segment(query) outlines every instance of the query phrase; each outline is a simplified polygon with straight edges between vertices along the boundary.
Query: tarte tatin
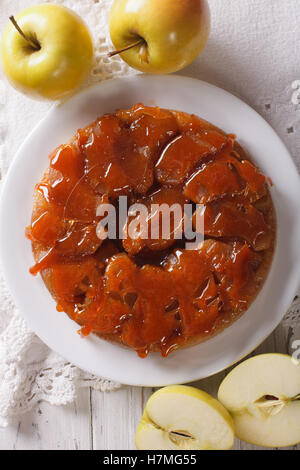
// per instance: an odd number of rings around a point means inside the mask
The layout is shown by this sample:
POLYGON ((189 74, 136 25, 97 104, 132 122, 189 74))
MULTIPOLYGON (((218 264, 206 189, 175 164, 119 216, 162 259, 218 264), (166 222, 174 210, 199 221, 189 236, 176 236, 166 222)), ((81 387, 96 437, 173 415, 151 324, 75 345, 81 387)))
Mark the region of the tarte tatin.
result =
POLYGON ((66 313, 81 326, 80 333, 84 336, 94 333, 108 340, 114 340, 136 350, 140 357, 145 357, 149 352, 160 351, 163 357, 178 348, 197 343, 222 331, 246 311, 262 287, 271 264, 276 234, 275 214, 266 178, 252 162, 244 149, 238 144, 234 135, 230 135, 194 115, 136 104, 133 108, 105 115, 77 133, 70 142, 57 148, 50 156, 50 165, 43 178, 36 186, 31 225, 25 230, 31 242, 36 264, 30 271, 33 275, 40 272, 46 285, 56 302, 58 310, 66 313), (183 204, 204 205, 204 242, 194 250, 185 249, 185 239, 178 240, 174 237, 153 239, 99 239, 96 230, 99 219, 95 211, 102 204, 111 203, 118 209, 119 196, 128 196, 129 204, 138 202, 148 206, 152 203, 183 204))

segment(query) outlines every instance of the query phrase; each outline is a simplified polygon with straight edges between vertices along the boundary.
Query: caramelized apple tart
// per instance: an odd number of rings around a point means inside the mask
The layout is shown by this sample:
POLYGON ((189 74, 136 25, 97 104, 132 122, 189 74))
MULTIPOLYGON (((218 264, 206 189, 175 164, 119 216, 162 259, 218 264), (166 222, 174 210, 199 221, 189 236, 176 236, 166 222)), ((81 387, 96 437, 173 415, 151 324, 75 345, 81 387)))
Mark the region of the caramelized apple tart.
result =
MULTIPOLYGON (((31 241, 36 264, 30 270, 33 275, 40 272, 46 285, 57 304, 57 309, 68 314, 81 327, 80 333, 84 336, 94 333, 108 340, 114 340, 136 350, 140 358, 152 351, 160 351, 163 357, 178 348, 197 343, 220 332, 246 311, 262 287, 271 264, 276 234, 275 214, 266 178, 252 162, 245 150, 238 144, 234 135, 229 135, 199 117, 181 112, 149 107, 138 104, 132 108, 105 115, 77 133, 70 142, 57 148, 50 156, 50 165, 43 178, 36 186, 31 224, 26 230, 27 236, 31 241), (187 249, 185 236, 178 237, 134 238, 118 236, 113 238, 100 238, 96 232, 100 218, 96 209, 105 204, 112 204, 118 213, 121 196, 127 196, 129 204, 141 203, 148 207, 152 204, 190 204, 194 210, 193 221, 200 206, 204 217, 203 231, 204 241, 193 250, 187 249)), ((124 228, 133 217, 129 212, 124 228)))

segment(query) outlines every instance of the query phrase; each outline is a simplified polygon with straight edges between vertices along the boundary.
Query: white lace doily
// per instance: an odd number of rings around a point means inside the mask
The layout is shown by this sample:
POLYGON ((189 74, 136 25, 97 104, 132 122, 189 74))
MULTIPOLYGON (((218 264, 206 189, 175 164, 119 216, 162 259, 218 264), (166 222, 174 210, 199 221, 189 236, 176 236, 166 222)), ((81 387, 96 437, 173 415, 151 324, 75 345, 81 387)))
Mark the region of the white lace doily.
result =
MULTIPOLYGON (((265 36, 258 38, 263 28, 251 30, 258 40, 257 56, 262 56, 259 63, 252 60, 251 52, 247 45, 249 31, 245 30, 242 35, 243 39, 239 45, 235 41, 236 28, 241 28, 240 22, 234 18, 226 18, 226 6, 235 1, 236 9, 244 8, 248 19, 247 24, 256 25, 255 11, 260 11, 267 0, 225 0, 210 0, 213 13, 213 31, 212 38, 201 58, 195 76, 205 79, 236 93, 241 94, 263 115, 273 124, 285 141, 289 140, 289 147, 300 169, 299 149, 299 139, 296 134, 300 132, 300 72, 298 67, 298 76, 293 75, 297 69, 289 66, 293 60, 291 56, 286 67, 281 66, 284 76, 282 83, 278 83, 274 89, 267 90, 260 75, 253 78, 256 70, 274 71, 274 52, 282 49, 284 54, 288 47, 283 41, 297 42, 294 37, 297 33, 297 17, 286 34, 270 38, 270 44, 264 41, 264 47, 259 47, 259 40, 265 41, 265 36), (247 70, 248 76, 239 76, 241 70, 247 70), (230 50, 230 58, 223 54, 222 50, 230 50), (218 74, 215 70, 222 70, 222 79, 218 74), (206 73, 202 73, 201 64, 206 73)), ((121 385, 85 373, 66 361, 50 350, 27 327, 25 322, 15 307, 0 273, 0 425, 6 425, 9 418, 28 410, 41 400, 45 400, 53 404, 65 404, 72 401, 79 387, 91 386, 100 390, 113 390, 121 385)), ((31 128, 43 116, 50 106, 46 103, 38 103, 28 100, 15 92, 2 77, 0 73, 0 185, 16 150, 31 128)), ((136 72, 128 67, 118 56, 108 60, 106 53, 112 46, 109 39, 108 16, 112 0, 55 0, 78 12, 87 22, 94 36, 96 53, 94 70, 89 79, 89 83, 136 72)), ((9 15, 14 14, 28 6, 44 0, 1 0, 0 23, 1 32, 9 15)), ((300 338, 300 296, 294 301, 283 322, 290 329, 291 345, 293 336, 300 338)), ((298 0, 289 0, 276 3, 282 14, 293 4, 295 9, 298 0)), ((282 27, 281 21, 274 12, 273 27, 275 32, 282 27)), ((194 65, 183 73, 192 74, 194 65)), ((260 15, 260 21, 269 21, 269 19, 260 15)), ((294 62, 299 51, 294 50, 294 62)), ((278 57, 278 61, 282 64, 285 59, 278 57)))

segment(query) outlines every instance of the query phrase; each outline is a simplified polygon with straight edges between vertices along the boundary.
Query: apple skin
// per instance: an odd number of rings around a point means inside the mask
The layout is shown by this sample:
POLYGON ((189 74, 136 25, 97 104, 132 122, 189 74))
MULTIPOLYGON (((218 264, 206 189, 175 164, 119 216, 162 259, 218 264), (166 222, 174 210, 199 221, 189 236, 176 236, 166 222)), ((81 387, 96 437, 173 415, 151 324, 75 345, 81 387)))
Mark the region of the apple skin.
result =
POLYGON ((41 45, 41 50, 33 50, 23 37, 19 33, 12 23, 8 24, 3 34, 1 42, 1 55, 4 72, 12 86, 23 93, 37 99, 45 99, 56 100, 75 90, 87 76, 92 66, 93 60, 93 43, 89 32, 84 22, 73 11, 59 5, 49 4, 42 4, 27 8, 15 17, 18 24, 27 37, 36 38, 41 45))
POLYGON ((112 7, 110 17, 110 31, 112 42, 117 50, 121 49, 134 43, 140 39, 144 39, 147 45, 148 61, 143 60, 139 54, 142 46, 137 46, 120 54, 123 60, 134 68, 147 73, 170 73, 178 71, 192 62, 202 51, 208 39, 210 32, 210 11, 207 0, 115 0, 112 7))

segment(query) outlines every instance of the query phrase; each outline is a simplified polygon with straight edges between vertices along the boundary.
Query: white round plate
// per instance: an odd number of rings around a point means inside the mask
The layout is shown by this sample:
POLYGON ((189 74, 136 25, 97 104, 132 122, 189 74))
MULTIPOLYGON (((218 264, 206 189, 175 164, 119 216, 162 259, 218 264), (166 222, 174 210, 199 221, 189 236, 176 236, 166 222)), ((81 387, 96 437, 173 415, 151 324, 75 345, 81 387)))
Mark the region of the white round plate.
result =
POLYGON ((177 76, 149 76, 142 75, 131 78, 117 79, 105 82, 82 92, 63 104, 52 109, 27 138, 12 163, 3 189, 0 211, 0 253, 3 264, 5 277, 16 303, 29 325, 46 344, 76 365, 96 375, 131 385, 154 386, 189 382, 215 374, 246 355, 268 336, 280 322, 291 302, 299 284, 300 264, 300 186, 298 173, 286 148, 270 126, 253 110, 234 96, 209 84, 193 79, 177 76), (78 326, 64 314, 57 311, 54 302, 40 277, 30 276, 28 269, 34 263, 30 242, 25 238, 24 227, 30 223, 34 186, 41 178, 48 165, 48 156, 55 147, 69 140, 79 127, 86 126, 101 114, 114 112, 118 108, 130 107, 137 102, 194 113, 218 126, 227 132, 236 134, 240 142, 250 153, 259 166, 273 181, 272 194, 276 209, 278 225, 277 246, 272 267, 264 287, 249 310, 229 328, 213 338, 199 345, 174 352, 168 358, 162 358, 157 352, 141 360, 134 351, 115 344, 111 344, 92 335, 84 339, 77 334, 78 326))

